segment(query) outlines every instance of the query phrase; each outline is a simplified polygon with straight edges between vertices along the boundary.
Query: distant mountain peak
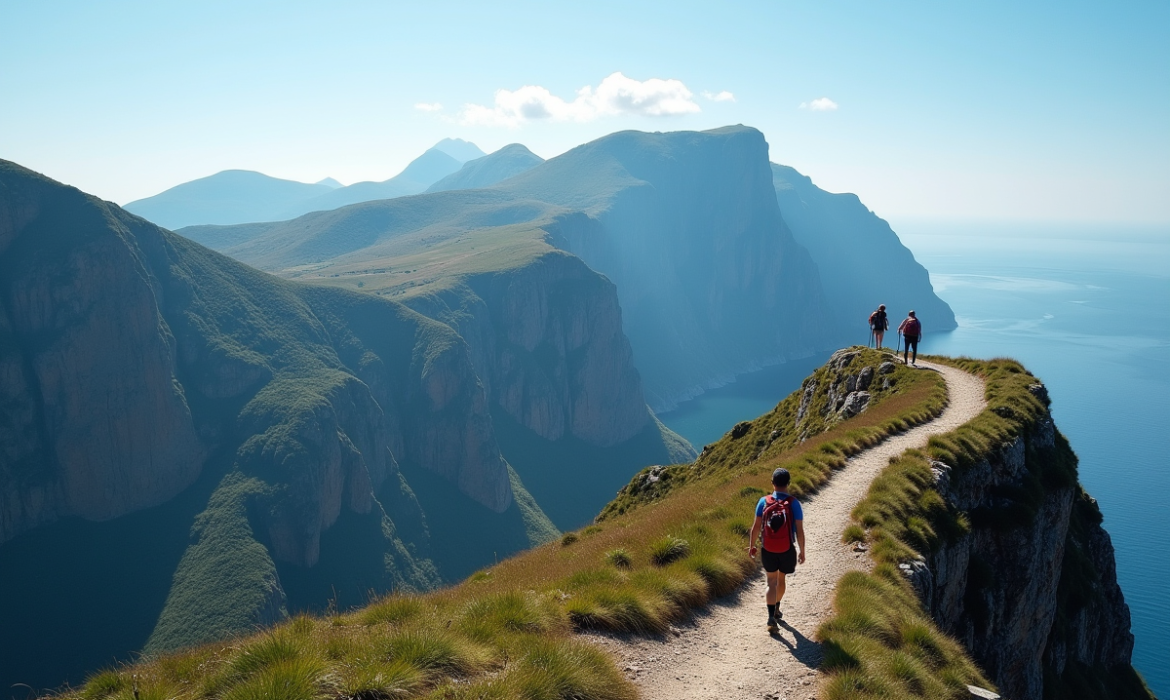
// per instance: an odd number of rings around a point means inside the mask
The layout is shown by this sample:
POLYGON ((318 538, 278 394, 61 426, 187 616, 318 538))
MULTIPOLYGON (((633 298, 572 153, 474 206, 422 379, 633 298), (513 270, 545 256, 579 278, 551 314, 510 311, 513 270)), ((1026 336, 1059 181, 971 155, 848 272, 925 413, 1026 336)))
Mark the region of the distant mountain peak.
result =
POLYGON ((463 163, 488 155, 473 143, 457 138, 445 138, 433 146, 431 150, 438 150, 450 156, 461 163, 463 163))
POLYGON ((464 163, 461 169, 442 178, 431 185, 427 192, 434 192, 450 190, 483 188, 488 187, 534 167, 545 161, 521 144, 516 143, 507 145, 488 155, 464 163))
POLYGON ((314 184, 323 185, 336 189, 345 186, 335 179, 331 177, 327 177, 314 184))

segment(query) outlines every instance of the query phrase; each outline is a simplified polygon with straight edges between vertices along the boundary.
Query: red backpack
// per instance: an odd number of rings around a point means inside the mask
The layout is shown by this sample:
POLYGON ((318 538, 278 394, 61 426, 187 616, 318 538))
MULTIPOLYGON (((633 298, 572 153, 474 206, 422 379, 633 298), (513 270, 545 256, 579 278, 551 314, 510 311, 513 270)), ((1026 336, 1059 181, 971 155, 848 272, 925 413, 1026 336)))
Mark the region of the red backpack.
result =
POLYGON ((772 493, 766 497, 765 506, 762 516, 764 525, 763 530, 763 547, 766 551, 774 553, 783 553, 789 551, 793 543, 793 527, 792 496, 787 496, 778 500, 772 493))

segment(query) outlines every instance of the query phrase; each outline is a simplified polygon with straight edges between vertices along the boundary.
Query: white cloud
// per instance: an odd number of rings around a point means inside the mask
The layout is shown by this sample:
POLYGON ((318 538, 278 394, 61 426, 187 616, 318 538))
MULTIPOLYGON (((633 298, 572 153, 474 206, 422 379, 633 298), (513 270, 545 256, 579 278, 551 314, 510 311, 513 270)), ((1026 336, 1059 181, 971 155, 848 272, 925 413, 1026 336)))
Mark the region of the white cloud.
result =
POLYGON ((814 111, 834 111, 838 109, 838 104, 827 97, 821 97, 808 102, 804 102, 800 103, 799 108, 814 111))
POLYGON ((724 102, 726 101, 735 102, 736 100, 735 96, 730 91, 722 91, 715 93, 705 91, 701 94, 706 99, 717 102, 724 102))
POLYGON ((441 111, 443 108, 441 104, 436 102, 437 103, 418 103, 414 105, 415 109, 426 112, 434 112, 441 111))
POLYGON ((493 106, 468 104, 463 107, 460 121, 465 124, 477 124, 515 127, 529 121, 541 120, 586 122, 604 116, 623 114, 656 117, 686 114, 701 111, 691 92, 681 81, 670 79, 665 80, 656 78, 640 81, 629 78, 618 71, 603 79, 596 88, 586 86, 578 90, 575 98, 571 102, 553 94, 543 86, 527 85, 513 91, 504 89, 497 90, 493 106))

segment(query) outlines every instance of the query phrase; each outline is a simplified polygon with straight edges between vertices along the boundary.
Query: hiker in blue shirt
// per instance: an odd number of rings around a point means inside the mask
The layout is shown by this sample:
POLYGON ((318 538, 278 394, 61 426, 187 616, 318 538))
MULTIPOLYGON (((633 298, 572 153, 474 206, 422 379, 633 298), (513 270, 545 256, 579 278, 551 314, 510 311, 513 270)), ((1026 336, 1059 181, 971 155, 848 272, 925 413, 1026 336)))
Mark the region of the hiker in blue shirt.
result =
POLYGON ((748 552, 753 559, 757 553, 757 539, 762 536, 761 560, 767 576, 767 589, 766 600, 768 612, 767 625, 769 632, 776 632, 782 615, 779 605, 786 588, 786 575, 794 572, 798 562, 803 565, 805 558, 805 535, 803 527, 803 515, 800 502, 786 492, 791 479, 787 469, 779 468, 773 472, 772 479, 774 493, 761 498, 756 506, 755 519, 750 536, 748 552))

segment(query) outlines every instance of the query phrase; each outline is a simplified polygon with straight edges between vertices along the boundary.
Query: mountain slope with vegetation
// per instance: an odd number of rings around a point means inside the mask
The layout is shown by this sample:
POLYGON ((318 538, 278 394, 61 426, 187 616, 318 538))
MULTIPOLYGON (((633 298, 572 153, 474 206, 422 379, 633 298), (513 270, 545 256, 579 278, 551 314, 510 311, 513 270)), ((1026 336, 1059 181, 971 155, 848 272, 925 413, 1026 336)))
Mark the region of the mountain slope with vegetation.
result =
MULTIPOLYGON (((5 408, 0 426, 0 567, 28 574, 6 584, 3 618, 29 632, 3 643, 11 682, 57 683, 64 659, 75 660, 71 673, 143 647, 156 651, 208 640, 284 619, 290 611, 359 604, 373 591, 426 589, 558 534, 500 449, 486 387, 518 387, 500 405, 551 440, 559 430, 594 442, 624 469, 621 480, 648 460, 669 460, 688 451, 645 410, 612 286, 564 253, 553 253, 545 278, 512 278, 498 270, 483 283, 498 288, 499 303, 522 305, 545 284, 562 284, 566 307, 549 311, 542 324, 503 329, 495 345, 470 345, 449 326, 374 295, 297 284, 269 276, 13 163, 0 162, 0 402, 5 408), (514 372, 480 376, 477 353, 488 347, 511 358, 514 372), (564 393, 526 398, 524 387, 559 379, 564 393), (449 517, 453 502, 474 527, 449 517), (82 631, 63 640, 54 631, 68 626, 82 631), (115 635, 104 621, 119 612, 115 635), (622 451, 636 437, 641 453, 622 451)), ((538 445, 520 460, 540 461, 538 445)))
MULTIPOLYGON (((781 422, 760 423, 751 435, 730 433, 710 451, 723 455, 721 471, 654 501, 478 572, 458 587, 419 596, 390 596, 356 611, 320 618, 300 618, 261 634, 165 656, 144 664, 94 675, 82 692, 88 697, 129 695, 135 682, 141 694, 233 697, 284 686, 333 697, 395 696, 631 698, 632 688, 603 654, 569 636, 574 629, 606 629, 637 632, 661 631, 692 608, 734 588, 756 570, 741 553, 747 525, 743 516, 760 492, 756 486, 779 463, 791 468, 806 491, 823 484, 840 460, 906 425, 927 419, 942 408, 941 386, 930 375, 899 368, 882 378, 891 380, 862 413, 849 420, 837 409, 835 396, 864 365, 876 370, 884 358, 872 351, 859 351, 845 364, 819 374, 825 381, 813 393, 818 420, 801 445, 761 456, 738 446, 756 442, 755 434, 781 422)), ((801 405, 802 392, 784 401, 773 415, 786 416, 801 405)))
MULTIPOLYGON (((601 700, 637 697, 636 689, 601 651, 574 638, 572 631, 607 630, 646 635, 667 630, 670 624, 757 574, 756 564, 742 555, 751 509, 774 467, 785 466, 794 474, 792 492, 803 497, 823 487, 848 456, 940 413, 948 391, 938 375, 887 363, 888 354, 853 347, 839 352, 770 413, 733 428, 692 465, 642 472, 596 524, 477 573, 455 588, 419 596, 389 596, 348 614, 297 618, 270 631, 95 674, 74 697, 205 697, 255 697, 280 690, 306 697, 566 697, 601 700), (860 413, 844 410, 865 375, 875 393, 860 413)), ((868 541, 877 566, 872 574, 849 573, 837 584, 837 613, 817 634, 824 653, 825 698, 905 697, 966 698, 969 684, 988 687, 978 646, 1009 654, 1031 653, 986 631, 957 640, 947 636, 947 605, 932 604, 927 571, 973 538, 1016 532, 1045 510, 1044 499, 1064 500, 1076 475, 1058 440, 1045 448, 1046 396, 1015 362, 962 360, 955 363, 986 378, 988 408, 973 421, 931 441, 927 456, 913 449, 890 463, 855 512, 857 523, 845 537, 868 541), (997 483, 998 496, 986 505, 958 503, 964 479, 990 469, 996 473, 1026 454, 1025 488, 1009 494, 997 483)), ((1111 551, 1100 549, 1099 518, 1077 505, 1090 516, 1071 515, 1066 531, 1047 521, 1035 534, 1069 538, 1068 548, 1050 552, 1067 563, 1027 574, 1057 591, 1067 620, 1054 626, 1042 657, 1062 663, 1044 676, 1043 697, 1067 697, 1071 682, 1087 697, 1152 697, 1129 666, 1127 617, 1107 612, 1121 599, 1108 569, 1089 562, 1111 563, 1111 551)), ((1029 626, 1039 618, 1016 606, 1041 602, 1022 598, 976 570, 999 562, 947 573, 965 582, 967 604, 989 594, 1017 613, 1012 624, 1029 626)), ((1031 674, 1001 665, 990 674, 1004 689, 1027 686, 1031 674)), ((987 556, 1011 555, 988 547, 987 556)), ((1011 697, 1041 697, 1031 690, 1011 697)))
POLYGON ((292 221, 245 227, 196 227, 181 232, 250 264, 286 277, 357 289, 398 298, 414 295, 462 275, 488 271, 494 266, 518 267, 554 247, 571 253, 616 284, 625 325, 651 408, 663 409, 751 368, 833 347, 844 332, 840 320, 825 303, 819 268, 835 261, 815 262, 793 237, 780 213, 763 134, 743 126, 708 131, 655 134, 622 131, 586 144, 485 189, 438 192, 311 214, 292 221))

